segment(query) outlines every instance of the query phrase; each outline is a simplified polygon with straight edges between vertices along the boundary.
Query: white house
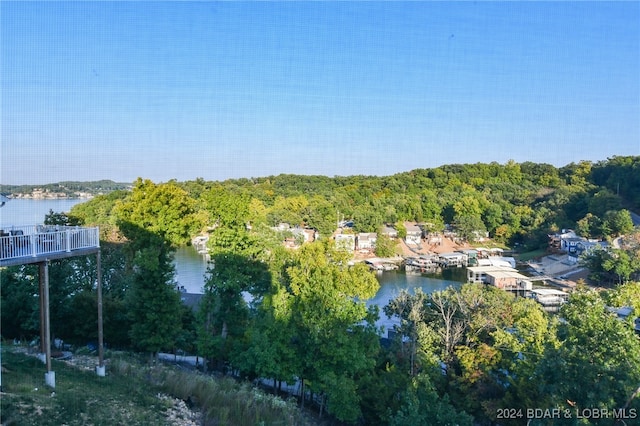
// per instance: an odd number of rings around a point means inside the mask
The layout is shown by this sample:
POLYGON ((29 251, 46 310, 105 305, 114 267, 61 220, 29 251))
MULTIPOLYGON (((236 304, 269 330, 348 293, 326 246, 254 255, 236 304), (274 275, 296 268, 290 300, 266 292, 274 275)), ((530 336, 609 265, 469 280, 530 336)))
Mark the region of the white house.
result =
POLYGON ((569 294, 560 290, 555 289, 543 288, 540 288, 531 290, 531 298, 541 304, 546 311, 553 312, 559 310, 560 306, 568 301, 569 294))
POLYGON ((590 253, 597 248, 607 249, 609 245, 608 242, 604 241, 581 240, 575 245, 574 249, 570 251, 567 255, 567 260, 572 263, 577 263, 581 255, 590 253))
POLYGON ((384 235, 390 238, 390 239, 394 239, 398 237, 398 233, 396 229, 392 227, 388 226, 383 226, 383 227, 381 231, 381 235, 384 235))
POLYGON ((350 251, 354 251, 356 246, 356 236, 353 234, 344 234, 340 233, 335 235, 334 238, 335 244, 337 248, 346 250, 350 251))
POLYGON ((421 244, 422 236, 422 231, 420 227, 413 223, 405 222, 404 227, 405 225, 406 233, 405 241, 407 245, 414 245, 418 246, 421 244))
POLYGON ((377 237, 377 233, 358 233, 356 241, 358 250, 371 250, 376 247, 377 237))
POLYGON ((466 266, 468 259, 468 255, 464 253, 460 252, 453 252, 449 253, 441 253, 438 260, 442 267, 455 267, 466 266))

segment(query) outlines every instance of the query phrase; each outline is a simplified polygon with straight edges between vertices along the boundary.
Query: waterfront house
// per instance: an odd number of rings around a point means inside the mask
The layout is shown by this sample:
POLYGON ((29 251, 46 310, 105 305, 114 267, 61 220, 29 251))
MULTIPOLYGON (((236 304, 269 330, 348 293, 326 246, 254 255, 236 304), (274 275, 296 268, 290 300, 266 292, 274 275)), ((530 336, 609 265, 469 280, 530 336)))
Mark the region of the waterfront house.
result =
POLYGON ((384 235, 391 239, 394 239, 398 237, 398 233, 396 229, 390 226, 383 226, 383 227, 381 231, 381 235, 384 235))
POLYGON ((406 230, 406 234, 405 241, 407 245, 420 246, 422 239, 422 231, 420 227, 414 223, 406 222, 404 224, 406 230))
POLYGON ((548 244, 549 250, 554 251, 570 251, 570 247, 575 247, 578 241, 584 240, 585 239, 580 237, 572 230, 568 229, 564 229, 559 233, 548 235, 549 240, 548 244))
POLYGON ((356 235, 352 234, 339 233, 334 235, 335 246, 340 249, 341 249, 353 252, 356 246, 356 235))
POLYGON ((439 254, 438 262, 441 266, 445 268, 450 267, 459 267, 467 265, 468 257, 466 253, 460 252, 453 252, 449 253, 443 253, 439 254))
POLYGON ((578 262, 580 257, 584 254, 589 254, 594 250, 598 248, 604 249, 608 249, 609 245, 607 241, 583 240, 577 242, 573 251, 569 251, 567 255, 567 261, 574 264, 578 262))
POLYGON ((372 250, 376 248, 377 234, 375 233, 359 233, 356 238, 356 244, 358 250, 372 250))
POLYGON ((466 255, 467 259, 467 265, 472 266, 474 266, 478 264, 478 251, 474 249, 464 249, 459 251, 465 255, 466 255))
POLYGON ((508 291, 528 291, 532 290, 532 282, 525 276, 519 273, 506 268, 500 269, 486 272, 486 284, 491 285, 500 289, 508 291))
POLYGON ((501 289, 511 291, 528 291, 532 289, 532 284, 529 278, 521 274, 514 268, 506 266, 490 266, 476 266, 467 268, 467 280, 471 283, 483 283, 494 286, 501 289))
POLYGON ((477 264, 479 266, 492 266, 501 267, 516 268, 516 263, 515 258, 511 257, 503 257, 491 256, 491 257, 480 259, 478 259, 477 264))
POLYGON ((555 289, 545 288, 540 288, 531 290, 530 297, 537 302, 542 305, 543 309, 548 312, 557 312, 563 304, 567 302, 569 297, 569 294, 563 291, 555 289))

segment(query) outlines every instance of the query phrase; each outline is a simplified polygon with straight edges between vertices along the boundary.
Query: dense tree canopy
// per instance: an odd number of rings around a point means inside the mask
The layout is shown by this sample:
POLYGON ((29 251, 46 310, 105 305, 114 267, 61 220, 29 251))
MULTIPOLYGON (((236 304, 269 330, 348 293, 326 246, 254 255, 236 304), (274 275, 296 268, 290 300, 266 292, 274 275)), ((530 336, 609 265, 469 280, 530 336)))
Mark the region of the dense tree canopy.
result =
MULTIPOLYGON (((383 177, 365 176, 332 177, 284 175, 247 179, 156 183, 138 178, 130 190, 118 190, 75 206, 70 215, 50 214, 50 223, 98 225, 102 228, 102 271, 104 282, 105 336, 112 345, 151 352, 184 348, 205 356, 214 368, 251 378, 262 378, 298 386, 301 404, 313 402, 318 410, 346 423, 381 424, 524 424, 522 419, 498 419, 499 408, 621 408, 640 409, 634 393, 640 383, 640 341, 630 320, 618 321, 610 308, 629 306, 640 312, 640 234, 633 226, 633 214, 640 206, 639 157, 616 157, 596 163, 578 162, 559 168, 546 164, 525 163, 453 164, 383 177), (524 250, 546 248, 548 234, 564 228, 575 228, 585 237, 608 239, 609 249, 592 249, 582 260, 607 291, 600 293, 581 291, 573 295, 558 317, 545 313, 535 302, 489 287, 471 284, 432 293, 401 293, 383 311, 396 321, 395 337, 383 341, 374 325, 379 312, 364 302, 377 292, 378 282, 364 264, 350 264, 351 256, 332 247, 329 238, 342 218, 353 221, 355 232, 379 232, 383 225, 394 225, 401 236, 407 232, 403 222, 420 222, 431 232, 441 232, 447 223, 470 241, 487 233, 502 244, 519 244, 524 250), (182 308, 174 280, 173 251, 203 233, 209 237, 208 248, 212 261, 204 285, 205 292, 197 317, 182 308), (318 230, 321 240, 292 250, 284 249, 282 238, 273 228, 281 223, 318 230)), ((87 321, 95 306, 95 259, 86 258, 52 262, 52 329, 57 336, 81 342, 95 338, 95 321, 87 321)), ((2 337, 31 337, 38 334, 37 275, 35 267, 12 267, 2 271, 2 337)), ((394 242, 379 234, 379 256, 395 254, 394 242)))

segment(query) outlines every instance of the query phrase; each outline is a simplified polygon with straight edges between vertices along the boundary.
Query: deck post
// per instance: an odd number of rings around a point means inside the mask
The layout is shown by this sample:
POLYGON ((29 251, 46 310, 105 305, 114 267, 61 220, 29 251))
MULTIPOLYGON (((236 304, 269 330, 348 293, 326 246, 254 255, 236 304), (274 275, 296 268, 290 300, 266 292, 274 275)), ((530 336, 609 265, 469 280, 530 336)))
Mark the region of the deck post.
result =
POLYGON ((51 360, 50 321, 49 298, 49 285, 48 262, 46 261, 39 264, 41 265, 40 272, 43 273, 41 278, 43 283, 43 291, 44 321, 44 329, 45 351, 46 363, 45 384, 55 389, 55 373, 52 369, 51 360))
POLYGON ((39 275, 38 273, 39 281, 39 300, 40 332, 40 340, 39 345, 40 347, 41 361, 46 364, 45 355, 46 351, 45 342, 45 309, 44 282, 46 262, 38 262, 39 275))
POLYGON ((103 334, 103 312, 102 289, 101 262, 101 253, 99 250, 96 255, 97 261, 96 265, 97 271, 97 285, 98 331, 98 349, 99 363, 96 369, 97 376, 105 377, 104 355, 103 334))

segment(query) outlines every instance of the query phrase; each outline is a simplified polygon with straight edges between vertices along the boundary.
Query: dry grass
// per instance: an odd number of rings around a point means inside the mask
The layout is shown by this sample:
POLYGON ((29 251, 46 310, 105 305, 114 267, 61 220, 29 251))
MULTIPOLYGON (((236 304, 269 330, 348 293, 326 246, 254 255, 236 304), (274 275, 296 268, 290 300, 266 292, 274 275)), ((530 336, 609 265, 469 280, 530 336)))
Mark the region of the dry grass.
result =
POLYGON ((71 366, 63 362, 53 361, 53 369, 56 373, 56 391, 44 386, 44 365, 35 357, 22 353, 15 353, 3 346, 2 361, 4 368, 2 376, 3 391, 1 403, 1 425, 112 425, 116 424, 137 425, 304 425, 312 423, 300 411, 293 400, 287 401, 259 390, 246 383, 239 383, 229 378, 216 378, 193 371, 184 371, 159 363, 153 363, 125 354, 112 354, 108 362, 107 377, 99 377, 93 372, 71 366))

